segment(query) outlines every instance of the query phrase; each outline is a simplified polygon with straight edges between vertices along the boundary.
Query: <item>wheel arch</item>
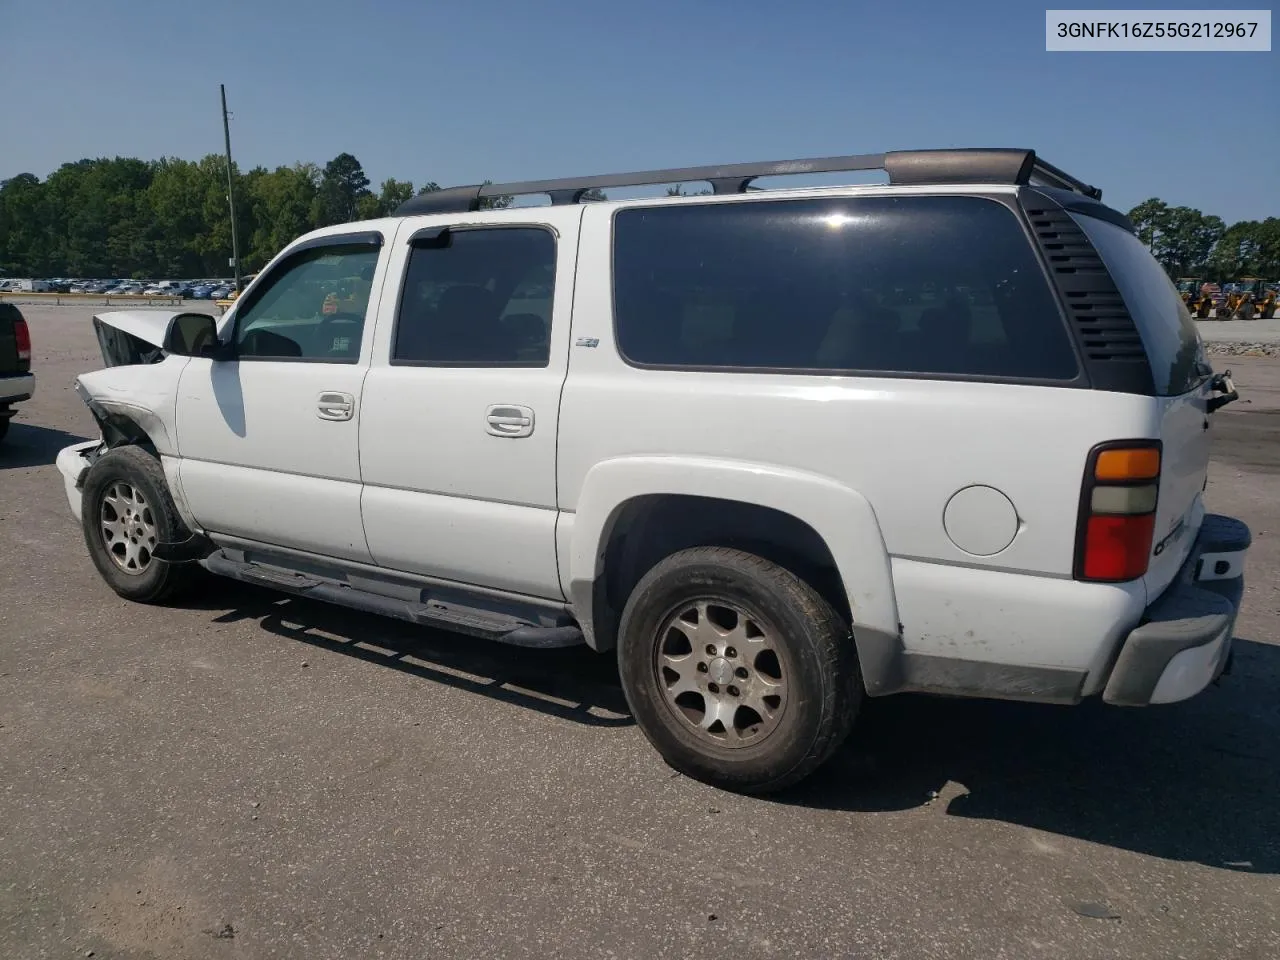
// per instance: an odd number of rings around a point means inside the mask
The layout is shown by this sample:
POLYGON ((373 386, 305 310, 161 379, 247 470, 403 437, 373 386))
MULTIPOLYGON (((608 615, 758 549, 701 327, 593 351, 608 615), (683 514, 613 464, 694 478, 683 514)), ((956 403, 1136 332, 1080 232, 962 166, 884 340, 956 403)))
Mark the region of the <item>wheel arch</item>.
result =
MULTIPOLYGON (((86 397, 85 401, 99 427, 105 448, 109 450, 127 446, 135 446, 146 451, 160 463, 170 495, 181 519, 193 531, 200 532, 201 528, 191 511, 182 489, 179 475, 177 451, 163 417, 146 407, 127 402, 86 397)), ((83 482, 84 472, 75 483, 78 488, 83 482)))
POLYGON ((610 460, 594 466, 584 481, 570 537, 567 590, 588 642, 598 651, 614 646, 618 618, 628 590, 655 563, 680 549, 702 545, 737 547, 762 555, 810 581, 850 621, 869 693, 886 692, 896 684, 901 660, 900 632, 889 558, 873 508, 862 494, 827 477, 770 465, 702 458, 645 457, 610 460))

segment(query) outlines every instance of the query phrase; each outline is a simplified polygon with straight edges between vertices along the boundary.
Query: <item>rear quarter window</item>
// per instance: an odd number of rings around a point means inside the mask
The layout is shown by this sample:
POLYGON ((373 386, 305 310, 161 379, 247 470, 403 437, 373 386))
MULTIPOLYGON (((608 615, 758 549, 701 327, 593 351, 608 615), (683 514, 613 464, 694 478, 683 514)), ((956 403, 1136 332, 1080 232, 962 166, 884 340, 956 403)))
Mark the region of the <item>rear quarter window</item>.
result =
POLYGON ((983 197, 915 197, 816 198, 622 209, 615 216, 614 259, 615 330, 620 351, 628 362, 643 366, 738 369, 996 379, 1070 381, 1079 375, 1078 363, 1062 315, 1022 226, 1010 209, 983 197))
POLYGON ((1151 369, 1156 393, 1167 396, 1180 395, 1195 389, 1211 372, 1199 332, 1171 279, 1138 238, 1123 227, 1083 214, 1072 214, 1106 266, 1139 332, 1151 369))

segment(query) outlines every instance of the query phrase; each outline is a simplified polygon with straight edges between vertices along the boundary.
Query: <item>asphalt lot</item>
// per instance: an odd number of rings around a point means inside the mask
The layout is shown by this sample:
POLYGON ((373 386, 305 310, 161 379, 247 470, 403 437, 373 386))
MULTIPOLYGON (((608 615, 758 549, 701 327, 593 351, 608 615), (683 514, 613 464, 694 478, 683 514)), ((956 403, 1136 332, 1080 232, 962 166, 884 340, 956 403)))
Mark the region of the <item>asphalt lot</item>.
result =
POLYGON ((845 752, 813 779, 782 798, 750 799, 721 793, 671 773, 628 719, 611 660, 581 650, 543 653, 504 648, 213 580, 198 601, 176 608, 140 607, 115 598, 95 574, 51 463, 58 448, 94 433, 92 420, 70 388, 75 374, 101 365, 85 308, 23 307, 32 327, 38 388, 0 448, 0 958, 524 957, 1195 958, 1277 957, 1280 939, 1280 359, 1229 358, 1244 399, 1218 414, 1209 507, 1247 520, 1255 531, 1234 670, 1221 686, 1186 704, 1130 712, 1093 703, 1069 708, 902 697, 871 703, 845 752))

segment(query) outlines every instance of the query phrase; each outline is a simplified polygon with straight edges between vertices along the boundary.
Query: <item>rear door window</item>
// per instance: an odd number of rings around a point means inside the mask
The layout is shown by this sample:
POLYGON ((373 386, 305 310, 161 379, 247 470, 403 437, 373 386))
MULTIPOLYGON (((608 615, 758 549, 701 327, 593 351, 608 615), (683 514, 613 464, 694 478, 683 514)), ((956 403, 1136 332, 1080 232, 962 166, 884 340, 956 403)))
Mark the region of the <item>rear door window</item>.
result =
POLYGON ((409 260, 398 315, 391 364, 395 365, 548 367, 551 314, 554 296, 556 237, 542 226, 455 229, 414 244, 409 260))
POLYGON ((975 197, 916 196, 813 199, 677 205, 620 210, 615 219, 614 270, 616 335, 621 352, 630 363, 649 366, 877 374, 996 379, 1069 381, 1078 376, 1078 364, 1062 315, 1028 239, 1013 211, 993 201, 975 197))
POLYGON ((1156 393, 1168 396, 1181 395, 1196 388, 1211 372, 1199 332, 1171 279, 1138 238, 1120 226, 1083 214, 1072 215, 1100 255, 1138 330, 1150 363, 1156 393))

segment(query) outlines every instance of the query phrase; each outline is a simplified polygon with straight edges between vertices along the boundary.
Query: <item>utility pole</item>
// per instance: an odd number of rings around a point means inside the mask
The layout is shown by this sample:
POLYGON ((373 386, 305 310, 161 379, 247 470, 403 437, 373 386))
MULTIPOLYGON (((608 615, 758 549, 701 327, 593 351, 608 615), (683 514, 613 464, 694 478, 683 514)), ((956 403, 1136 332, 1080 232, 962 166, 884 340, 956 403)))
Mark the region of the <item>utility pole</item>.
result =
POLYGON ((241 290, 241 270, 238 246, 238 236, 233 183, 233 173, 229 127, 229 118, 226 104, 225 85, 220 84, 222 115, 224 130, 225 147, 227 170, 227 195, 230 212, 232 247, 232 258, 234 269, 234 288, 238 295, 241 290))

